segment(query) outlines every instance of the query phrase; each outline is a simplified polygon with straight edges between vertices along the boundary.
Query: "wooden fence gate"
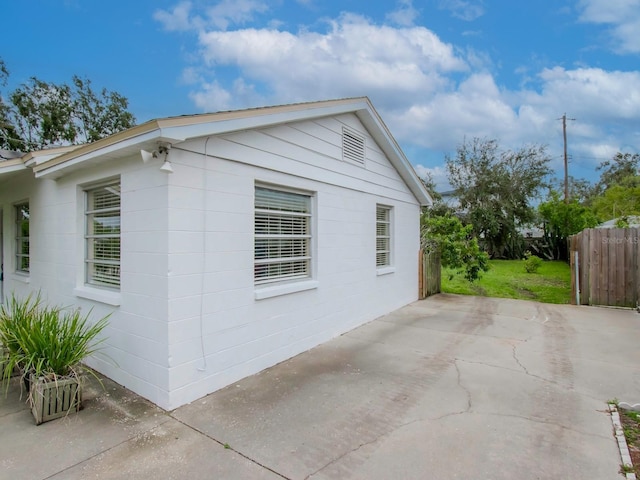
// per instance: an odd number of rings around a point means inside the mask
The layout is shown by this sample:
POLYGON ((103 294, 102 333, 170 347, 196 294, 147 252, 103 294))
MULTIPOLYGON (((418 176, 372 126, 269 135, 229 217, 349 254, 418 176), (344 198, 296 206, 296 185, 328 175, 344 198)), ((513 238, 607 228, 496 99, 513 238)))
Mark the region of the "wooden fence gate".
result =
POLYGON ((420 248, 419 255, 419 299, 423 299, 433 294, 440 293, 441 289, 441 267, 440 256, 438 252, 432 252, 426 253, 420 248))
POLYGON ((613 229, 587 229, 569 238, 571 273, 572 303, 584 305, 601 305, 627 307, 636 307, 640 299, 640 257, 639 252, 640 228, 615 228, 613 229))

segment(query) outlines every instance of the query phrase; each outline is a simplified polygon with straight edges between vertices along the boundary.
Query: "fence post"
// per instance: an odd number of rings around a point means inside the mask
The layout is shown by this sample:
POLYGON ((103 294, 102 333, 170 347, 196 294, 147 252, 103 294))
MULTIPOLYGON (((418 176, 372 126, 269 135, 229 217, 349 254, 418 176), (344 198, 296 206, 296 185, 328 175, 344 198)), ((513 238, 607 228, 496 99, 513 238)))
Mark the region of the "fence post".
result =
POLYGON ((419 249, 418 256, 418 299, 420 300, 425 298, 424 291, 424 283, 423 279, 424 279, 423 273, 424 269, 424 253, 423 249, 419 249))
POLYGON ((580 299, 580 292, 579 271, 579 254, 577 250, 574 252, 575 262, 575 279, 576 301, 576 305, 580 305, 581 304, 580 299))
POLYGON ((419 294, 419 299, 423 299, 436 293, 440 293, 441 289, 441 272, 440 255, 436 252, 431 252, 427 253, 422 249, 420 249, 419 254, 418 282, 419 294))

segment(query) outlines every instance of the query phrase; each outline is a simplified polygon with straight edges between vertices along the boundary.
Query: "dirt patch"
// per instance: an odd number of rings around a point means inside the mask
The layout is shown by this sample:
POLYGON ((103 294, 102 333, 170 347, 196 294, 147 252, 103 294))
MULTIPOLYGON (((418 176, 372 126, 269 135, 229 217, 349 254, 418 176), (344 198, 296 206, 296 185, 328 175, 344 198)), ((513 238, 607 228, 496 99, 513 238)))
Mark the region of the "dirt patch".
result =
POLYGON ((475 295, 487 297, 488 295, 486 289, 480 286, 476 285, 472 285, 472 289, 475 295))
POLYGON ((529 299, 536 300, 538 297, 535 293, 528 289, 520 288, 518 288, 517 291, 520 296, 524 299, 529 299))
POLYGON ((619 408, 620 419, 628 446, 630 455, 634 469, 632 470, 640 479, 640 413, 635 411, 619 408))

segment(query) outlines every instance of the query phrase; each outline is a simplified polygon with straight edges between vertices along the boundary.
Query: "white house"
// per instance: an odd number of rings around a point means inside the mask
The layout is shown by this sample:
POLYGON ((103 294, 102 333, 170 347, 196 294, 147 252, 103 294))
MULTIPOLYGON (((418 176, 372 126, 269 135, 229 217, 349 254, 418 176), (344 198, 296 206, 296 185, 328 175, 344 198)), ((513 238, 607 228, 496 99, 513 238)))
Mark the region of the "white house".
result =
POLYGON ((366 97, 153 120, 91 144, 34 152, 17 158, 0 160, 0 257, 5 269, 0 295, 22 295, 38 290, 50 304, 77 306, 97 317, 111 313, 103 357, 97 356, 88 361, 92 367, 164 408, 173 409, 302 352, 417 299, 417 280, 420 207, 432 201, 395 140, 366 97))

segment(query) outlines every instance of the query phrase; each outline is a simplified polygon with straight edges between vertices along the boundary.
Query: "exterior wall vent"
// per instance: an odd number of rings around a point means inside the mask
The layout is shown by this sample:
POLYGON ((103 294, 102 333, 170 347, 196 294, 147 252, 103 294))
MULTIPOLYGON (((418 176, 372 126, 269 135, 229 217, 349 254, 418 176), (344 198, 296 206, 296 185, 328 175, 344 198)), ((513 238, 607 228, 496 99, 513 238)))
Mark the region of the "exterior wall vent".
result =
POLYGON ((350 129, 343 127, 342 136, 343 159, 357 163, 364 166, 365 160, 365 138, 361 135, 350 129))

